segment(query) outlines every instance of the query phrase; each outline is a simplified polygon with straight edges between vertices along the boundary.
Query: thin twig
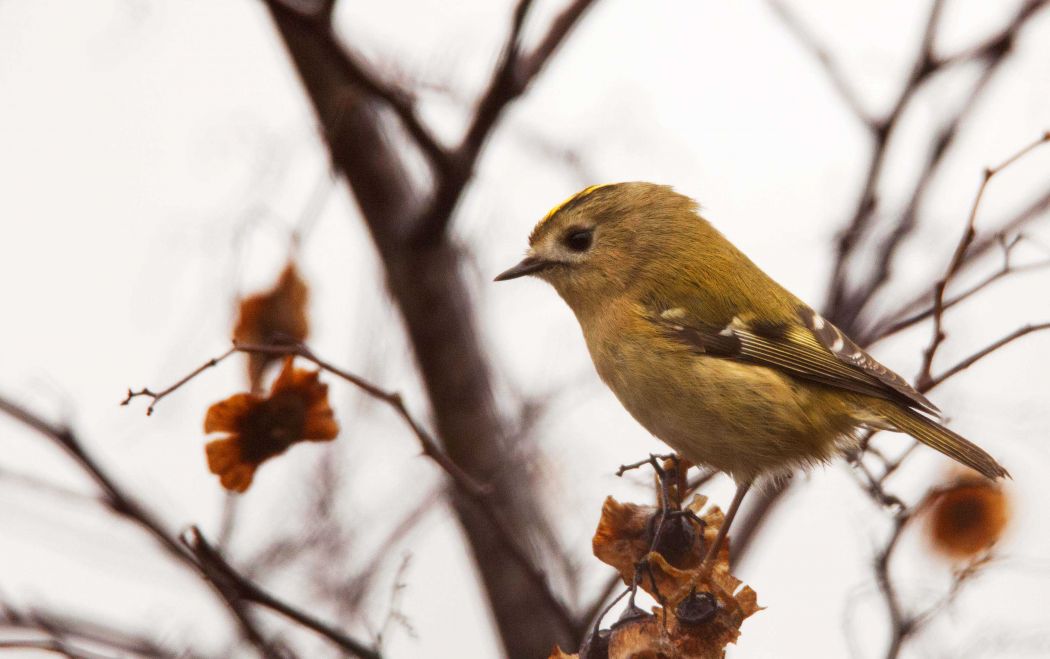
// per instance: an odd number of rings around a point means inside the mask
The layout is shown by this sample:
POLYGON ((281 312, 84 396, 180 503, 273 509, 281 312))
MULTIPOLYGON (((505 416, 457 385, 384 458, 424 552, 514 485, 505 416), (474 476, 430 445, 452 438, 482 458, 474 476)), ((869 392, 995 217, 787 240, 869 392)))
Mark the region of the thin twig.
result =
POLYGON ((943 7, 943 0, 933 0, 925 24, 921 41, 908 78, 895 100, 889 113, 872 126, 874 145, 867 164, 865 180, 854 211, 845 229, 839 234, 828 299, 825 305, 825 313, 831 321, 851 333, 854 328, 852 318, 857 305, 848 288, 847 271, 856 248, 867 231, 872 220, 877 203, 877 193, 885 163, 891 136, 906 107, 922 85, 936 70, 934 63, 933 45, 943 7))
MULTIPOLYGON (((110 510, 119 516, 134 523, 154 538, 169 555, 200 574, 200 567, 189 553, 170 535, 158 518, 119 486, 116 482, 86 450, 71 429, 47 421, 0 395, 0 411, 50 439, 70 456, 82 471, 94 481, 102 493, 103 501, 110 510)), ((237 623, 242 635, 267 659, 281 659, 277 652, 263 636, 250 614, 239 601, 230 599, 224 592, 212 583, 208 582, 215 592, 224 602, 237 623)))
MULTIPOLYGON (((537 567, 515 540, 515 535, 491 499, 492 488, 487 484, 479 483, 454 462, 441 448, 437 441, 409 411, 398 392, 388 391, 352 373, 338 367, 320 358, 303 344, 263 345, 235 344, 231 351, 281 356, 298 356, 352 384, 370 396, 392 407, 410 428, 422 447, 422 452, 440 466, 451 479, 458 490, 467 495, 468 499, 476 504, 496 531, 502 543, 514 559, 537 585, 542 595, 566 630, 574 630, 576 623, 575 618, 552 590, 543 570, 537 567)), ((212 359, 172 386, 162 391, 160 395, 167 395, 216 363, 217 359, 212 359)), ((129 392, 131 396, 156 396, 149 389, 138 392, 129 392)))
POLYGON ((967 252, 976 237, 976 219, 985 192, 989 183, 995 176, 1009 167, 1040 146, 1050 141, 1050 132, 1046 132, 1038 139, 1025 146, 998 165, 986 169, 975 197, 964 229, 957 243, 944 275, 935 283, 933 297, 933 332, 931 340, 923 355, 923 361, 917 381, 920 387, 932 378, 931 370, 933 360, 938 349, 946 337, 943 327, 943 318, 945 307, 944 297, 947 286, 963 264, 967 252))
MULTIPOLYGON (((1020 211, 994 228, 984 237, 976 238, 967 252, 967 256, 958 274, 963 272, 991 250, 1002 246, 1002 235, 1015 235, 1036 219, 1040 218, 1050 207, 1050 188, 1020 211)), ((884 319, 875 323, 875 329, 859 333, 854 337, 862 345, 866 346, 883 337, 881 328, 926 308, 932 313, 932 291, 926 286, 919 294, 898 305, 896 309, 885 314, 884 319)))
POLYGON ((1020 338, 1032 333, 1050 329, 1050 322, 1026 325, 1016 330, 956 363, 956 364, 940 374, 931 378, 928 383, 930 387, 938 385, 962 371, 967 369, 980 360, 1020 338))
POLYGON ((472 176, 481 150, 508 105, 524 93, 539 74, 594 0, 573 0, 551 23, 546 33, 532 53, 523 53, 521 41, 522 30, 533 0, 518 0, 512 16, 511 27, 495 69, 486 89, 479 100, 473 117, 461 142, 452 153, 445 170, 441 172, 431 203, 418 222, 415 237, 421 243, 430 243, 443 235, 466 186, 472 176))
MULTIPOLYGON (((1020 265, 1014 265, 1008 259, 1002 267, 964 291, 944 301, 942 307, 942 311, 946 311, 967 300, 1009 275, 1029 272, 1050 268, 1050 260, 1020 265)), ((871 344, 882 340, 914 326, 923 321, 933 316, 935 310, 932 305, 922 310, 905 317, 894 320, 889 320, 884 326, 878 326, 866 335, 866 343, 871 344)))
POLYGON ((240 575, 206 539, 197 527, 193 526, 185 533, 180 536, 181 541, 197 559, 207 577, 224 589, 230 588, 237 597, 254 603, 274 611, 304 627, 314 631, 353 655, 365 659, 381 659, 380 653, 310 614, 292 606, 266 592, 254 583, 240 575))
POLYGON ((875 562, 876 581, 885 601, 891 625, 891 638, 885 659, 893 659, 897 657, 906 639, 916 629, 914 619, 905 613, 894 583, 890 575, 890 561, 904 530, 914 514, 914 509, 900 510, 894 517, 893 529, 886 544, 876 557, 875 562))
POLYGON ((228 351, 217 357, 209 360, 193 371, 172 385, 158 392, 154 392, 148 388, 144 388, 138 391, 134 391, 129 388, 125 399, 119 404, 126 407, 134 398, 142 396, 149 397, 151 401, 146 411, 147 415, 152 415, 156 405, 160 400, 178 389, 204 371, 217 365, 237 351, 236 347, 231 347, 228 351))
POLYGON ((807 52, 816 60, 828 81, 859 122, 873 130, 877 129, 877 122, 866 109, 837 62, 830 53, 804 24, 787 6, 782 0, 767 0, 766 4, 778 18, 786 29, 807 52))

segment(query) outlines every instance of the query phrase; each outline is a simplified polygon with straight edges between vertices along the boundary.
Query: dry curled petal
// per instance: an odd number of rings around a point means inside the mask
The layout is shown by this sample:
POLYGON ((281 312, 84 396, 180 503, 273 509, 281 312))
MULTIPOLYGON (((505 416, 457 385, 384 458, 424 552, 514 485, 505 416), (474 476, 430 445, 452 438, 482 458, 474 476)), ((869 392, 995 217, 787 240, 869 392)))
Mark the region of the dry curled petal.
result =
POLYGON ((618 570, 627 584, 633 583, 635 566, 644 561, 647 566, 637 583, 664 605, 653 610, 655 614, 616 624, 612 629, 609 644, 609 658, 628 659, 687 657, 701 659, 723 657, 726 645, 736 641, 743 621, 760 609, 755 592, 730 574, 728 543, 724 544, 714 563, 703 567, 703 557, 724 521, 724 516, 716 506, 701 514, 707 498, 697 496, 687 507, 688 514, 678 514, 669 518, 653 551, 649 552, 660 513, 656 507, 620 503, 608 497, 593 541, 594 555, 618 570), (667 527, 668 521, 679 525, 667 527))
POLYGON ((1001 537, 1010 517, 1008 497, 1001 485, 969 472, 957 473, 950 485, 936 492, 928 502, 928 531, 931 544, 940 553, 954 560, 966 560, 975 558, 992 548, 1001 537))
MULTIPOLYGON (((645 557, 653 543, 653 536, 659 523, 659 511, 657 507, 620 503, 611 497, 605 500, 600 521, 592 541, 594 555, 619 571, 626 585, 633 583, 635 566, 645 557)), ((653 574, 659 592, 680 587, 682 575, 698 568, 722 524, 724 516, 717 507, 713 507, 702 516, 697 515, 707 502, 706 497, 697 495, 683 513, 670 515, 663 525, 660 539, 656 544, 654 553, 660 554, 667 564, 680 570, 673 575, 669 573, 653 574)), ((714 563, 715 569, 721 568, 728 571, 728 540, 722 547, 714 563)), ((652 580, 644 577, 639 584, 653 595, 652 580)))
MULTIPOLYGON (((277 343, 301 342, 306 339, 309 328, 307 314, 308 289, 293 263, 289 261, 272 290, 245 297, 240 303, 238 316, 233 333, 235 343, 261 345, 277 343)), ((253 391, 257 390, 266 367, 279 357, 252 352, 248 357, 248 372, 253 391)))
POLYGON ((282 453, 295 443, 303 441, 324 441, 334 439, 340 430, 327 399, 327 385, 318 381, 319 372, 295 369, 292 357, 288 357, 268 396, 241 393, 212 405, 206 414, 204 429, 206 433, 225 432, 227 436, 209 442, 205 448, 210 471, 218 475, 223 486, 242 493, 251 485, 256 468, 265 461, 282 453))

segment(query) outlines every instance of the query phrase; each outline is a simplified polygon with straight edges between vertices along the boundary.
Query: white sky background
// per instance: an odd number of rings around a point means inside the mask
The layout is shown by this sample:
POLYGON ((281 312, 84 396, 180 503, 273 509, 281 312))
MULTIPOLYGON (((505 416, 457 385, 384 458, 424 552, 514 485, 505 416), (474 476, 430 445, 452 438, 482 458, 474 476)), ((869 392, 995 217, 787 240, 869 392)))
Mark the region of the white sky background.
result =
MULTIPOLYGON (((251 0, 6 1, 0 3, 0 244, 0 391, 54 418, 69 418, 97 456, 176 529, 195 522, 214 535, 224 495, 204 464, 200 425, 207 405, 243 387, 241 366, 227 363, 161 403, 154 417, 116 406, 128 386, 164 386, 226 347, 235 295, 269 285, 283 263, 288 235, 325 174, 326 162, 306 100, 262 5, 251 0)), ((566 545, 586 569, 585 595, 608 573, 588 552, 603 496, 647 501, 647 487, 611 476, 617 466, 658 447, 597 381, 572 314, 538 281, 490 285, 491 276, 520 257, 529 228, 548 208, 586 183, 641 179, 672 183, 701 202, 708 217, 770 274, 816 306, 824 299, 833 235, 852 209, 869 143, 815 66, 761 2, 599 0, 535 87, 505 115, 455 221, 455 231, 475 255, 476 298, 497 378, 505 392, 555 393, 539 434, 545 475, 566 545), (573 149, 582 158, 582 174, 549 155, 550 146, 573 149)), ((91 485, 47 442, 0 416, 0 598, 28 606, 42 604, 136 625, 174 643, 185 637, 217 652, 227 639, 228 623, 211 596, 131 526, 115 522, 92 506, 29 490, 10 474, 33 474, 86 493, 91 485)), ((1050 647, 1045 595, 1050 567, 1050 520, 1045 517, 1050 335, 1028 337, 934 393, 957 430, 987 446, 1013 472, 1016 516, 1001 557, 905 654, 916 657, 1040 656, 1050 647)), ((739 574, 768 608, 746 622, 733 658, 847 657, 851 638, 860 658, 882 656, 886 618, 868 566, 888 525, 839 463, 809 475, 807 486, 788 499, 739 574)), ((244 501, 233 554, 246 557, 269 534, 296 532, 319 461, 336 461, 346 472, 341 508, 359 534, 346 570, 360 566, 393 523, 440 480, 393 415, 333 382, 333 400, 345 432, 335 444, 298 448, 263 467, 244 501)), ((424 116, 448 140, 456 139, 507 29, 512 2, 486 0, 367 3, 342 0, 338 16, 342 32, 384 72, 421 85, 424 116)), ((372 247, 346 191, 336 185, 304 247, 302 265, 312 287, 312 344, 321 355, 406 394, 412 410, 425 410, 397 319, 384 292, 372 247)), ((944 267, 985 166, 999 161, 1050 127, 1050 10, 1032 23, 952 151, 917 233, 898 262, 898 292, 944 267)), ((419 638, 394 630, 386 647, 390 657, 497 655, 455 522, 441 509, 396 549, 367 608, 381 623, 399 556, 411 553, 402 605, 419 638)), ((884 110, 904 77, 927 3, 796 0, 790 3, 837 56, 871 109, 884 110)), ((1047 271, 1000 284, 968 309, 950 314, 943 366, 1028 321, 1047 320, 1047 271)), ((1021 206, 1050 180, 1050 148, 992 182, 979 225, 1021 206)), ((939 49, 950 53, 999 27, 1018 2, 950 1, 939 49)), ((962 88, 966 72, 930 86, 905 124, 911 140, 890 154, 903 181, 918 166, 922 133, 962 88)), ((909 602, 933 601, 948 583, 945 567, 929 559, 914 528, 899 551, 896 571, 909 602)), ((928 327, 879 346, 877 357, 906 375, 915 374, 928 327)), ((924 449, 890 485, 912 497, 944 471, 947 461, 924 449)), ((310 603, 310 588, 292 575, 268 583, 291 601, 310 603)), ((561 3, 540 1, 528 34, 538 34, 561 3)), ((732 486, 721 481, 710 493, 725 505, 732 486)), ((1030 233, 1050 246, 1045 216, 1030 233)))

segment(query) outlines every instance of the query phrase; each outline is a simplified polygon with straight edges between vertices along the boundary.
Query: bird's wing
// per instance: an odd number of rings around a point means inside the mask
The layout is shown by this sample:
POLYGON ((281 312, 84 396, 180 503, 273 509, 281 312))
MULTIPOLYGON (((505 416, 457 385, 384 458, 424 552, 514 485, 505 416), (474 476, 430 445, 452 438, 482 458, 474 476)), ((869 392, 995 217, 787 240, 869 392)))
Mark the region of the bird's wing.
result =
POLYGON ((713 356, 753 363, 778 369, 800 378, 890 400, 937 415, 939 410, 900 376, 878 362, 829 322, 807 307, 799 307, 798 322, 770 323, 735 317, 728 326, 715 327, 698 320, 684 307, 675 307, 655 312, 651 318, 663 328, 668 336, 699 352, 713 356))

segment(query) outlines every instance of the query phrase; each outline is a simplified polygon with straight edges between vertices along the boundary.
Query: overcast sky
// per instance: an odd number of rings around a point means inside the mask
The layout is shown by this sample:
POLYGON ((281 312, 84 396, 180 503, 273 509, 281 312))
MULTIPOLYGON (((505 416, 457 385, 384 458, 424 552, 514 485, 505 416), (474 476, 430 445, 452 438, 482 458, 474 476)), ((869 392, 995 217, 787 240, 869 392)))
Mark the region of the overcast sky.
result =
MULTIPOLYGON (((425 409, 396 316, 385 293, 373 250, 347 191, 331 181, 311 110, 262 4, 251 0, 5 0, 0 6, 0 263, 0 391, 53 418, 68 419, 128 488, 142 495, 176 529, 194 522, 214 533, 224 495, 205 467, 200 424, 207 405, 242 388, 242 368, 230 362, 163 402, 153 417, 117 405, 128 386, 163 386, 226 348, 235 296, 270 284, 284 261, 289 236, 312 199, 325 199, 303 246, 301 266, 312 287, 312 346, 325 357, 404 393, 412 410, 425 409)), ((594 374, 575 320, 553 292, 537 281, 490 285, 491 276, 519 259, 530 227, 553 205, 585 184, 638 179, 669 183, 700 201, 709 219, 778 281, 816 306, 824 299, 835 234, 855 201, 869 142, 809 57, 762 2, 599 0, 535 86, 505 115, 455 220, 456 235, 468 246, 483 331, 503 393, 551 394, 551 406, 538 431, 549 494, 564 542, 585 569, 585 595, 608 573, 588 552, 603 497, 646 501, 644 481, 618 481, 614 468, 660 447, 624 412, 594 374), (565 162, 560 149, 579 155, 579 165, 565 162)), ((132 528, 112 521, 90 503, 38 493, 10 474, 34 474, 84 493, 92 486, 49 444, 0 416, 0 597, 23 605, 44 604, 139 626, 174 642, 188 637, 218 651, 229 631, 211 596, 132 528)), ((938 390, 933 397, 960 432, 980 442, 1012 471, 1015 514, 1000 560, 966 590, 954 608, 914 640, 909 657, 1044 656, 1050 646, 1045 596, 1050 568, 1048 401, 1050 335, 1032 336, 938 390)), ((746 622, 733 658, 796 658, 882 655, 886 618, 870 572, 871 556, 889 526, 839 462, 807 476, 807 485, 788 499, 740 572, 767 608, 746 622)), ((233 555, 250 556, 262 536, 295 530, 320 460, 342 464, 347 478, 339 505, 361 535, 348 571, 360 565, 392 522, 441 481, 395 417, 337 382, 331 391, 344 431, 335 445, 300 447, 263 468, 243 502, 233 555)), ((457 139, 507 28, 512 3, 503 0, 343 2, 337 16, 341 33, 385 74, 419 87, 425 117, 445 140, 457 139)), ((945 266, 985 167, 1000 161, 1050 127, 1050 11, 1043 11, 1022 35, 1016 51, 966 125, 900 263, 890 302, 945 266)), ((400 555, 411 555, 401 606, 418 636, 393 631, 387 647, 390 656, 496 656, 499 648, 479 605, 477 585, 452 516, 438 508, 394 551, 367 609, 382 622, 400 555)), ((904 77, 927 3, 794 0, 789 3, 842 63, 868 108, 883 113, 904 77)), ((1026 322, 1050 320, 1049 272, 1013 278, 949 318, 945 365, 1026 322)), ((916 169, 924 134, 973 77, 965 70, 941 79, 920 97, 891 156, 902 182, 916 169)), ((994 179, 977 225, 989 224, 1047 188, 1050 148, 994 179)), ((939 52, 952 53, 1000 27, 1018 2, 949 1, 939 52)), ((909 602, 933 602, 947 585, 947 569, 929 557, 916 527, 905 538, 896 567, 909 602)), ((948 461, 924 449, 891 484, 911 498, 946 471, 948 461)), ((915 375, 928 327, 878 346, 877 358, 908 376, 915 375)), ((273 582, 291 600, 310 601, 310 587, 290 577, 273 582)), ((541 1, 527 32, 534 38, 561 4, 541 1)), ((1050 246, 1046 215, 1030 231, 1035 240, 1050 246)), ((725 506, 732 484, 720 480, 710 493, 725 506)), ((891 209, 904 195, 890 180, 884 201, 891 209)))

